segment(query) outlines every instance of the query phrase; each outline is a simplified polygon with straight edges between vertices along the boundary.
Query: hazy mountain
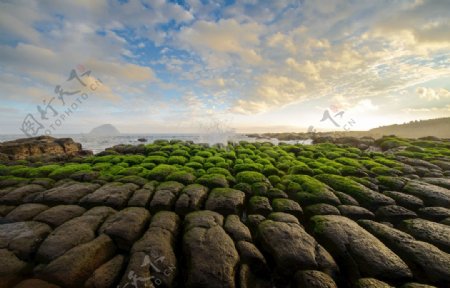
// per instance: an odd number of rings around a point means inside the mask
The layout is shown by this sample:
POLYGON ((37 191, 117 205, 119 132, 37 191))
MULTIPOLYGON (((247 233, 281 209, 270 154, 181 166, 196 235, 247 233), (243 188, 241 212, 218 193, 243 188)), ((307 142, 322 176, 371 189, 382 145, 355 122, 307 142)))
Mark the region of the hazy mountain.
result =
POLYGON ((95 136, 111 136, 120 135, 120 133, 118 129, 111 124, 106 124, 93 128, 89 134, 95 136))
POLYGON ((408 123, 383 126, 369 130, 368 132, 378 135, 395 135, 400 137, 411 138, 417 138, 429 136, 433 136, 441 138, 450 138, 450 117, 445 118, 441 118, 425 120, 412 121, 408 123))

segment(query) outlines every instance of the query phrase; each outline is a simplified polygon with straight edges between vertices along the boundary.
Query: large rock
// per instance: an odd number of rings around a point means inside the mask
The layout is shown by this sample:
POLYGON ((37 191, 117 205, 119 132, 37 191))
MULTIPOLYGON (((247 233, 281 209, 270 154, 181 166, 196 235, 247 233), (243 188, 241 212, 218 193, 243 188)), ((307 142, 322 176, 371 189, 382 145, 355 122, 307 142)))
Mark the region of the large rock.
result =
POLYGON ((135 241, 138 240, 143 233, 150 219, 150 213, 145 208, 133 207, 129 207, 114 214, 109 217, 108 218, 99 229, 99 233, 105 233, 113 239, 117 247, 124 250, 129 250, 135 241))
POLYGON ((373 221, 367 220, 360 220, 359 223, 372 234, 374 235, 382 241, 405 261, 411 269, 415 278, 422 282, 445 286, 450 282, 450 255, 442 251, 433 245, 423 242, 415 240, 412 236, 401 231, 373 221))
POLYGON ((178 214, 183 216, 191 212, 196 211, 201 209, 208 195, 208 188, 199 184, 192 184, 187 186, 183 189, 176 202, 175 207, 175 212, 178 214))
POLYGON ((245 197, 245 193, 239 190, 228 188, 215 188, 210 193, 205 205, 205 209, 215 211, 223 215, 227 215, 232 214, 240 215, 242 211, 244 203, 245 197))
POLYGON ((375 215, 370 211, 365 208, 357 206, 351 205, 340 205, 336 207, 339 209, 339 210, 342 216, 344 216, 354 220, 365 219, 371 219, 375 218, 375 215))
POLYGON ((264 251, 270 255, 275 260, 276 270, 279 275, 291 277, 299 270, 306 270, 310 269, 327 271, 332 275, 337 272, 337 267, 332 257, 317 243, 315 239, 308 234, 299 224, 280 222, 269 220, 264 220, 258 226, 258 239, 264 251))
POLYGON ((337 286, 333 279, 328 275, 320 271, 312 270, 305 270, 303 271, 299 271, 295 274, 294 287, 301 288, 305 287, 312 288, 337 288, 337 286))
POLYGON ((38 249, 36 257, 39 262, 47 263, 62 255, 69 250, 81 244, 83 244, 93 240, 96 236, 96 232, 98 228, 108 216, 115 212, 114 210, 108 207, 97 207, 90 210, 81 216, 68 221, 56 228, 45 240, 38 249))
POLYGON ((31 194, 33 194, 39 192, 45 191, 46 189, 40 185, 34 184, 30 184, 15 189, 11 191, 2 197, 1 196, 0 201, 1 203, 10 204, 21 204, 22 200, 22 199, 31 194))
POLYGON ((435 206, 450 207, 450 190, 446 188, 434 185, 424 182, 416 180, 412 180, 407 183, 403 189, 403 191, 409 194, 416 196, 424 201, 426 206, 435 206))
POLYGON ((50 136, 41 136, 37 137, 25 138, 0 143, 0 153, 7 155, 10 160, 22 160, 31 157, 36 157, 49 156, 56 157, 61 156, 70 157, 77 156, 92 155, 91 151, 83 150, 81 144, 75 142, 70 138, 54 138, 50 136))
POLYGON ((16 222, 32 220, 35 216, 48 209, 49 208, 47 205, 41 204, 27 203, 29 204, 25 204, 18 206, 4 217, 11 222, 16 222))
POLYGON ((111 207, 115 209, 120 209, 125 207, 129 199, 135 190, 140 187, 135 184, 131 183, 124 184, 117 182, 106 184, 92 193, 87 195, 80 200, 80 205, 85 206, 91 207, 101 205, 107 206, 111 207))
POLYGON ((185 223, 185 232, 183 236, 183 252, 185 261, 186 275, 185 287, 189 288, 224 287, 232 288, 236 287, 235 279, 238 266, 239 257, 232 239, 228 236, 220 225, 216 221, 220 216, 213 212, 209 211, 204 211, 204 213, 189 214, 185 217, 189 219, 185 223))
POLYGON ((409 219, 411 220, 406 220, 401 223, 400 229, 416 238, 416 239, 430 243, 434 245, 444 251, 450 254, 450 227, 446 225, 433 222, 422 219, 409 219))
POLYGON ((0 249, 7 248, 15 253, 20 258, 26 260, 30 260, 43 240, 51 233, 51 229, 47 224, 31 221, 29 222, 19 222, 0 225, 0 249))
POLYGON ((240 221, 239 216, 235 215, 228 215, 225 221, 224 228, 225 230, 231 237, 235 242, 241 241, 245 241, 252 242, 252 237, 249 229, 240 221))
POLYGON ((141 188, 143 189, 136 190, 133 195, 128 202, 128 206, 145 207, 147 207, 154 193, 156 184, 157 183, 156 181, 152 181, 152 182, 146 184, 141 188))
POLYGON ((249 265, 249 266, 253 273, 259 276, 268 278, 266 277, 270 271, 267 265, 266 259, 257 247, 252 243, 245 241, 240 241, 236 243, 236 247, 239 253, 240 257, 240 262, 242 266, 242 263, 249 265))
POLYGON ((338 263, 341 268, 346 272, 347 276, 352 282, 362 277, 373 277, 382 280, 397 282, 404 281, 411 278, 412 274, 407 265, 395 254, 381 242, 376 238, 365 230, 355 222, 343 216, 331 215, 315 216, 310 219, 312 232, 316 239, 331 253, 338 263))
POLYGON ((42 212, 33 218, 34 220, 48 224, 54 228, 74 218, 82 215, 87 210, 82 207, 75 205, 58 205, 42 212))
POLYGON ((0 257, 1 261, 0 270, 0 288, 7 288, 12 287, 22 279, 30 269, 30 265, 23 261, 17 258, 15 254, 10 251, 6 249, 0 249, 0 257))
POLYGON ((120 279, 121 273, 125 259, 124 255, 116 255, 116 256, 96 269, 94 272, 85 283, 84 286, 86 288, 101 288, 112 287, 120 279))
POLYGON ((13 288, 60 288, 60 286, 55 285, 43 280, 39 279, 27 279, 23 281, 22 281, 13 288))
POLYGON ((408 219, 417 218, 417 214, 414 212, 403 207, 396 205, 389 205, 378 208, 375 214, 378 220, 384 222, 382 221, 393 223, 398 223, 403 220, 408 219))
POLYGON ((415 196, 400 192, 394 191, 385 191, 382 193, 390 197, 395 200, 397 204, 413 211, 423 207, 424 203, 421 199, 415 196))
POLYGON ((54 260, 47 265, 38 267, 35 271, 35 273, 38 277, 65 287, 72 288, 82 287, 85 282, 94 272, 98 268, 112 258, 115 254, 116 248, 112 240, 107 235, 103 234, 95 239, 87 243, 78 246, 68 251, 68 252, 54 260))
POLYGON ((86 195, 91 193, 101 186, 97 184, 85 183, 70 182, 61 185, 49 190, 32 194, 24 198, 24 202, 35 202, 55 205, 64 204, 70 205, 71 204, 77 204, 80 199, 86 195))

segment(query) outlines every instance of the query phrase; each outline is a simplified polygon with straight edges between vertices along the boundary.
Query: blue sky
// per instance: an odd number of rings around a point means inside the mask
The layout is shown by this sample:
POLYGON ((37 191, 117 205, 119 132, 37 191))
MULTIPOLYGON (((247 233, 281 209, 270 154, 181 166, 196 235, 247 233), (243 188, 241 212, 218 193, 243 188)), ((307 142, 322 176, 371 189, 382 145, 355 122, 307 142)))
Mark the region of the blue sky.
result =
POLYGON ((353 121, 352 130, 364 130, 392 123, 401 123, 413 120, 450 116, 450 0, 374 1, 370 0, 352 1, 301 0, 259 1, 255 0, 233 1, 180 0, 128 1, 104 0, 57 1, 9 0, 0 2, 0 95, 0 133, 18 134, 29 114, 44 127, 39 131, 52 130, 53 134, 88 132, 91 128, 108 122, 128 133, 198 132, 221 126, 241 132, 305 131, 310 125, 319 131, 344 129, 345 122, 353 121), (328 121, 321 121, 323 113, 328 110, 332 115, 344 110, 339 127, 328 121), (65 95, 65 106, 54 91, 58 84, 66 91, 80 91, 80 94, 65 95), (81 76, 85 87, 73 80, 67 81, 73 68, 80 75, 87 71, 92 73, 81 76), (45 108, 44 101, 51 104, 56 113, 48 107, 44 120, 37 107, 45 108), (77 101, 77 109, 61 118, 72 103, 77 101), (89 95, 85 101, 78 99, 83 92, 89 95), (95 91, 86 87, 96 87, 95 91))

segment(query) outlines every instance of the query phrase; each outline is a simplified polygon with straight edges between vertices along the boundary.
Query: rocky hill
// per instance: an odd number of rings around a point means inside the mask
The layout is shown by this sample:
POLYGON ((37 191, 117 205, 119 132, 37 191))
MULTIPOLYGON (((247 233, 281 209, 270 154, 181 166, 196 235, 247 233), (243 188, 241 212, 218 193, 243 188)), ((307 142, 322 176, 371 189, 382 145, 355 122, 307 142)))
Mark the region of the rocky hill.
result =
POLYGON ((413 121, 403 124, 397 124, 386 126, 381 127, 369 130, 368 132, 374 135, 395 135, 399 137, 412 138, 417 138, 429 136, 432 136, 440 138, 450 138, 450 117, 442 118, 425 120, 413 121))
POLYGON ((115 136, 120 135, 120 133, 118 129, 111 124, 105 124, 94 128, 90 131, 89 135, 96 136, 115 136))

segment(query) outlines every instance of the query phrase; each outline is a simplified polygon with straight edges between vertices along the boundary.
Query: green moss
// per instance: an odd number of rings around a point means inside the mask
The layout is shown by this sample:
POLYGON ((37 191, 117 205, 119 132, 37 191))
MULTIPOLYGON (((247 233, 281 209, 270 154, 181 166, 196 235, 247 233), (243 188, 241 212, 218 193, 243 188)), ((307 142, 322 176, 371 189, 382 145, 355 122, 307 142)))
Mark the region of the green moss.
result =
POLYGON ((242 171, 244 172, 240 172, 236 175, 236 179, 238 183, 239 182, 251 184, 258 182, 268 182, 267 178, 261 173, 253 171, 242 171))
POLYGON ((168 176, 172 173, 177 171, 179 169, 171 165, 164 164, 160 164, 154 168, 149 172, 148 177, 149 179, 158 181, 162 181, 168 176))
POLYGON ((206 159, 207 164, 208 163, 217 164, 222 162, 226 162, 225 159, 219 156, 213 156, 206 159))
POLYGON ((300 175, 312 175, 314 174, 313 170, 306 165, 306 164, 299 162, 297 162, 294 166, 290 167, 288 171, 289 174, 300 175))
POLYGON ((166 164, 167 162, 167 158, 163 156, 155 155, 151 155, 153 156, 147 156, 144 160, 143 162, 146 163, 153 163, 157 165, 162 164, 166 164))
POLYGON ((401 190, 405 184, 405 181, 397 177, 385 176, 379 176, 375 178, 378 180, 380 187, 384 188, 384 190, 390 190, 397 191, 401 191, 401 190))
POLYGON ((268 179, 273 186, 274 186, 279 183, 281 182, 281 178, 279 176, 275 175, 272 175, 268 176, 268 179))
POLYGON ((170 156, 168 160, 168 164, 173 164, 171 165, 176 164, 183 165, 187 162, 187 158, 182 156, 170 156))
POLYGON ((171 154, 171 156, 182 156, 186 158, 189 158, 190 157, 189 152, 183 149, 178 149, 174 151, 171 154))
POLYGON ((212 173, 213 174, 205 174, 196 180, 196 183, 203 185, 211 189, 218 187, 222 187, 224 188, 229 187, 228 181, 224 175, 212 173))
POLYGON ((227 169, 219 167, 212 167, 207 170, 208 173, 221 174, 227 176, 232 176, 230 172, 227 169))
POLYGON ((145 156, 139 155, 125 155, 127 156, 123 156, 123 162, 127 163, 132 166, 132 165, 136 165, 142 163, 146 158, 145 156))
POLYGON ((185 171, 177 171, 172 173, 165 179, 168 181, 176 181, 181 183, 185 185, 193 184, 196 178, 193 174, 185 171))
POLYGON ((131 176, 120 176, 116 178, 116 181, 124 183, 133 183, 137 185, 141 186, 145 185, 148 181, 145 178, 135 175, 131 176))
POLYGON ((377 175, 391 176, 398 175, 402 175, 402 172, 396 169, 387 167, 375 167, 371 169, 371 172, 377 175))
POLYGON ((198 169, 202 169, 203 167, 204 166, 200 163, 196 162, 189 162, 185 164, 185 166, 198 170, 198 169))
POLYGON ((244 171, 249 171, 262 172, 262 171, 264 167, 262 164, 254 163, 247 163, 243 164, 236 164, 233 168, 235 173, 238 173, 244 171))
POLYGON ((90 165, 88 164, 67 164, 63 167, 61 167, 54 170, 48 175, 51 179, 59 180, 67 178, 74 173, 80 171, 91 171, 92 169, 90 165))

